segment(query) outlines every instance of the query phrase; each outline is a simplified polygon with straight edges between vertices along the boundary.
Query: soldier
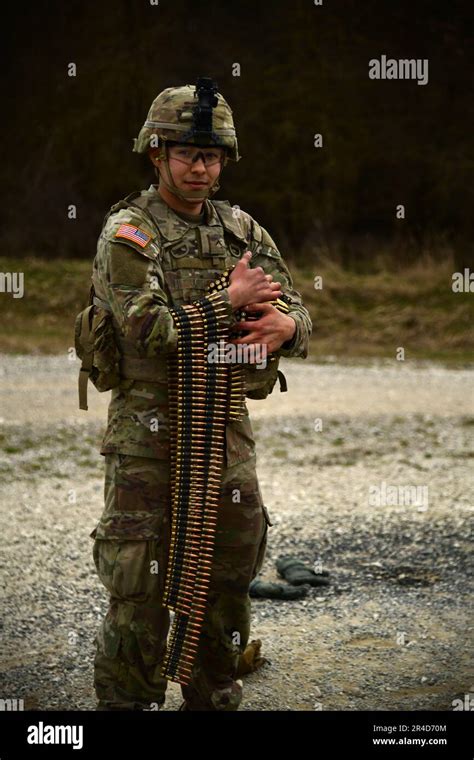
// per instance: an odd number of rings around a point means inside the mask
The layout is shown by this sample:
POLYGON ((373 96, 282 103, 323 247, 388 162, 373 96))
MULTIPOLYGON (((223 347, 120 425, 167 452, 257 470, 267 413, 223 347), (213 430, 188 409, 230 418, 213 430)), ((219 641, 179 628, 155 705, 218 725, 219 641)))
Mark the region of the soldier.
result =
MULTIPOLYGON (((169 306, 199 302, 211 281, 234 264, 229 285, 217 294, 221 307, 219 320, 230 329, 235 325, 235 310, 244 307, 261 315, 256 321, 238 324, 251 332, 244 338, 234 338, 235 343, 260 343, 279 356, 307 357, 312 324, 298 292, 294 290, 291 275, 272 238, 250 215, 224 201, 209 201, 219 187, 218 178, 228 160, 240 160, 231 109, 211 79, 199 78, 196 86, 168 87, 155 98, 133 149, 149 155, 159 182, 113 206, 105 218, 93 265, 93 280, 97 304, 110 311, 116 345, 120 353, 120 382, 113 390, 101 452, 105 457, 105 509, 93 533, 93 556, 99 577, 110 594, 110 606, 95 639, 94 684, 100 710, 138 710, 164 706, 167 680, 161 673, 171 615, 161 604, 170 538, 170 465, 166 357, 177 348, 177 332, 169 306), (212 131, 207 133, 200 125, 198 103, 212 109, 212 131), (289 314, 281 313, 271 304, 283 292, 291 301, 289 314)), ((247 407, 243 419, 226 425, 223 468, 211 579, 199 645, 190 684, 181 686, 184 710, 237 710, 242 698, 242 681, 236 678, 239 658, 247 647, 250 629, 249 585, 260 571, 265 554, 268 526, 272 524, 263 502, 256 474, 256 449, 247 407)), ((262 379, 248 366, 249 384, 260 398, 268 394, 277 377, 262 379)))

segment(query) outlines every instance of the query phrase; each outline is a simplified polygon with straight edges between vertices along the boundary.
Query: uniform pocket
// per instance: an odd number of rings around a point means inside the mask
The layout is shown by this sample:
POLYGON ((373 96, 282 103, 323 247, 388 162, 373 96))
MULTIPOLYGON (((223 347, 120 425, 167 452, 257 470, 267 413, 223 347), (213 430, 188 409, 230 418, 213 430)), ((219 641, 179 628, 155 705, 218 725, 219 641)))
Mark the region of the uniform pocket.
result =
POLYGON ((105 507, 97 528, 97 539, 134 540, 163 540, 169 535, 170 515, 169 469, 169 463, 146 457, 138 457, 122 454, 114 454, 106 456, 105 491, 105 507))
POLYGON ((239 463, 246 461, 255 455, 256 451, 255 441, 253 436, 253 432, 249 416, 247 415, 240 421, 235 421, 227 425, 225 430, 226 442, 226 463, 227 467, 231 467, 239 463))
POLYGON ((122 659, 132 665, 142 661, 147 665, 153 666, 163 657, 169 621, 169 612, 161 606, 164 584, 165 566, 161 544, 157 541, 128 541, 96 540, 93 549, 94 559, 100 579, 111 595, 111 605, 96 638, 98 650, 109 658, 115 658, 122 648, 122 659))
POLYGON ((107 590, 111 595, 115 595, 114 578, 115 566, 120 548, 119 543, 120 542, 96 539, 93 546, 93 558, 97 573, 99 578, 107 590))
POLYGON ((124 541, 97 539, 94 544, 93 555, 99 578, 112 597, 122 602, 138 603, 149 602, 158 597, 160 588, 159 580, 165 569, 162 565, 158 541, 124 541))

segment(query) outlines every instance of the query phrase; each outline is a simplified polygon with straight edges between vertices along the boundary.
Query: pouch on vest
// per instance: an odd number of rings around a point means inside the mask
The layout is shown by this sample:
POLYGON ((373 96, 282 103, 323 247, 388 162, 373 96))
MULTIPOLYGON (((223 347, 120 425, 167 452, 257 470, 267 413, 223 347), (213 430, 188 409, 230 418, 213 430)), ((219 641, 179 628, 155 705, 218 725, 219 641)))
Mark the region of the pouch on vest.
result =
MULTIPOLYGON (((256 400, 264 399, 272 392, 278 378, 280 384, 280 392, 287 392, 287 382, 283 373, 279 368, 279 362, 280 358, 278 354, 268 354, 266 358, 266 366, 259 366, 260 362, 251 363, 245 365, 245 373, 246 397, 256 400)), ((245 320, 252 321, 258 318, 256 313, 247 314, 244 309, 245 320)), ((243 332, 237 332, 238 337, 243 337, 243 332)))
POLYGON ((286 379, 282 371, 278 369, 279 361, 279 357, 274 357, 271 361, 269 356, 266 368, 260 368, 255 364, 245 366, 246 396, 251 399, 264 399, 272 392, 278 378, 280 382, 280 391, 283 392, 287 391, 287 386, 286 379))
POLYGON ((90 291, 89 306, 78 314, 75 321, 75 350, 82 363, 79 375, 79 409, 88 410, 87 399, 87 383, 89 378, 99 392, 107 391, 118 386, 120 382, 120 353, 115 341, 111 311, 109 305, 95 295, 93 284, 90 291))

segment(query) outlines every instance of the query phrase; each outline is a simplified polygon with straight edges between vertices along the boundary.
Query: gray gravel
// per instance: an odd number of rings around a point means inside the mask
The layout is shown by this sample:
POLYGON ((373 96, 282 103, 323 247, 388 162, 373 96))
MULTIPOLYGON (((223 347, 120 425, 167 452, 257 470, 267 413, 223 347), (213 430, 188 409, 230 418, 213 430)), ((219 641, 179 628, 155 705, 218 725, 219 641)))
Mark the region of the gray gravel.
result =
MULTIPOLYGON (((472 368, 447 369, 439 366, 371 362, 362 367, 282 361, 290 390, 284 396, 275 391, 266 402, 249 402, 258 448, 258 470, 262 492, 273 523, 261 578, 277 581, 275 560, 288 553, 312 565, 317 562, 330 573, 330 587, 312 588, 303 601, 252 600, 252 638, 260 638, 267 663, 261 670, 245 678, 242 710, 452 710, 452 700, 464 697, 474 682, 471 651, 473 621, 469 603, 472 599, 471 536, 474 505, 472 472, 474 417, 472 368), (388 487, 420 486, 428 501, 417 505, 399 497, 397 504, 372 504, 369 495, 384 483, 388 487)), ((94 572, 89 535, 102 509, 102 457, 97 453, 109 396, 90 390, 90 412, 77 411, 77 364, 64 357, 0 356, 1 396, 0 468, 3 539, 0 552, 1 610, 0 698, 24 698, 26 709, 94 710, 95 700, 92 685, 93 636, 106 610, 106 593, 94 572)), ((166 709, 174 710, 181 703, 179 685, 169 683, 166 709)))

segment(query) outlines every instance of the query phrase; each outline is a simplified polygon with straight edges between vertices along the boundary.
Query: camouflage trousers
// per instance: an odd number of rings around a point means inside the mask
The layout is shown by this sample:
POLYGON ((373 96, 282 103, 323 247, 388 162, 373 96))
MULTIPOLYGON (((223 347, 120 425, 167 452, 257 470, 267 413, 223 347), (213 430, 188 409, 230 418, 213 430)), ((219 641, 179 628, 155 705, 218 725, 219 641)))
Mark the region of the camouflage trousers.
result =
MULTIPOLYGON (((161 673, 171 614, 162 604, 170 535, 171 508, 169 493, 169 465, 167 461, 119 454, 108 454, 105 458, 105 509, 97 527, 92 533, 94 562, 100 579, 110 595, 108 611, 95 637, 94 684, 99 710, 122 710, 159 709, 164 703, 168 681, 161 673)), ((252 459, 223 469, 214 554, 208 599, 198 650, 189 685, 180 685, 188 710, 203 711, 237 710, 242 698, 242 688, 235 678, 240 654, 245 650, 250 634, 250 600, 247 589, 260 570, 265 554, 269 516, 263 502, 256 474, 256 455, 252 459)))

